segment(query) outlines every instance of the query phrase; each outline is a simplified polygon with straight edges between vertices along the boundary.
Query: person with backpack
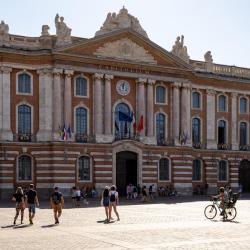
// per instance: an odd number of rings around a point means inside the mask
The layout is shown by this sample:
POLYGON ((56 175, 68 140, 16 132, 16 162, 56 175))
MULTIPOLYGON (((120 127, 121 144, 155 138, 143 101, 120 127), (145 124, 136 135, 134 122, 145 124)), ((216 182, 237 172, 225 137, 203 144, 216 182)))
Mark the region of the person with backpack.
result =
POLYGON ((117 207, 119 199, 118 196, 118 192, 116 190, 116 186, 114 185, 112 185, 110 189, 109 196, 110 203, 109 206, 109 221, 111 218, 112 208, 113 208, 116 215, 117 217, 118 222, 120 219, 119 215, 117 211, 117 207))
POLYGON ((15 201, 16 203, 16 215, 15 215, 13 224, 16 225, 16 221, 19 215, 19 214, 21 210, 21 224, 23 224, 23 220, 25 207, 25 195, 24 195, 22 187, 18 187, 16 191, 17 192, 13 194, 12 201, 15 201))
POLYGON ((102 196, 102 200, 101 202, 105 209, 106 217, 106 222, 109 222, 110 218, 109 220, 109 209, 110 201, 109 192, 109 188, 110 187, 106 186, 103 192, 102 196))
POLYGON ((29 189, 26 193, 26 207, 28 208, 29 212, 29 220, 30 224, 33 224, 33 219, 35 215, 36 205, 38 208, 39 204, 38 197, 37 198, 37 193, 34 189, 34 185, 32 184, 29 185, 29 189))
POLYGON ((59 224, 59 217, 60 217, 62 213, 62 209, 64 204, 64 199, 62 193, 60 192, 59 191, 58 187, 55 187, 53 192, 50 198, 51 209, 52 207, 54 211, 55 224, 59 224))

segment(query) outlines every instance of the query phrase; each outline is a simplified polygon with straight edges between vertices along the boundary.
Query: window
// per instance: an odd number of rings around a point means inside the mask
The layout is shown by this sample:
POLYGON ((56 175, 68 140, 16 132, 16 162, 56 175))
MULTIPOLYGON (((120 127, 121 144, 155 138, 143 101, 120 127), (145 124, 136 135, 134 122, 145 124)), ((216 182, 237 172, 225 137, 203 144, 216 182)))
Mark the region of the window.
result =
POLYGON ((18 180, 21 181, 28 181, 32 180, 32 162, 31 157, 25 155, 18 157, 18 180))
POLYGON ((78 159, 78 180, 81 181, 89 181, 91 180, 90 171, 90 158, 86 156, 83 156, 78 159))
POLYGON ((76 80, 76 95, 79 96, 87 96, 87 80, 85 78, 81 77, 77 77, 76 80))
POLYGON ((31 134, 31 108, 27 105, 22 105, 18 106, 18 134, 31 134))
POLYGON ((161 113, 157 113, 156 118, 156 132, 157 140, 158 144, 161 144, 161 142, 164 142, 165 138, 165 115, 161 113))
POLYGON ((220 95, 219 98, 219 111, 221 112, 225 112, 226 110, 226 97, 222 95, 220 95))
POLYGON ((31 78, 29 74, 26 73, 22 73, 18 75, 18 93, 30 94, 31 92, 31 78))
POLYGON ((161 86, 157 86, 156 89, 156 103, 166 103, 166 98, 165 87, 161 86))
POLYGON ((132 117, 130 109, 128 105, 124 103, 120 103, 116 106, 115 111, 115 134, 117 139, 129 138, 131 135, 131 129, 132 117))
POLYGON ((168 181, 170 180, 169 171, 170 170, 169 167, 169 159, 165 158, 161 158, 163 159, 160 159, 159 164, 159 180, 162 181, 168 181))
POLYGON ((192 180, 195 181, 201 181, 201 161, 197 159, 195 159, 194 161, 193 159, 192 174, 192 180))
POLYGON ((200 108, 200 93, 196 92, 193 92, 192 95, 192 104, 193 108, 200 108))
POLYGON ((224 120, 220 120, 218 126, 218 144, 225 144, 226 142, 226 122, 224 120))
POLYGON ((197 144, 200 143, 200 120, 198 118, 194 118, 192 121, 192 140, 193 144, 197 144))
POLYGON ((247 145, 247 123, 245 122, 241 122, 240 125, 240 146, 244 146, 247 145))
POLYGON ((247 99, 243 97, 241 97, 240 100, 240 113, 247 113, 247 99))
POLYGON ((219 181, 227 181, 227 162, 223 160, 224 161, 220 161, 219 164, 219 171, 218 175, 219 181))
POLYGON ((82 107, 78 107, 76 110, 76 134, 85 134, 86 136, 87 132, 87 111, 86 109, 82 107))

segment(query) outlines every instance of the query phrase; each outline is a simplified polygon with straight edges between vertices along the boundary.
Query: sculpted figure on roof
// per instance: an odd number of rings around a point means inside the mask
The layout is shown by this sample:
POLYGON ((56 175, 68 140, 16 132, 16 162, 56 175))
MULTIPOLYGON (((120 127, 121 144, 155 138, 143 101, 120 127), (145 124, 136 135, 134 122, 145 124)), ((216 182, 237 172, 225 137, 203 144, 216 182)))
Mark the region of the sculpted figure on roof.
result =
POLYGON ((146 32, 145 31, 141 26, 137 18, 136 18, 128 13, 128 10, 123 7, 119 12, 120 13, 116 15, 116 13, 108 13, 107 17, 100 30, 96 32, 96 36, 108 33, 112 31, 113 31, 126 28, 130 28, 137 32, 146 37, 148 37, 146 32))
POLYGON ((61 16, 60 18, 58 14, 57 14, 55 18, 55 22, 56 30, 57 40, 56 45, 63 45, 71 43, 71 29, 66 25, 64 21, 64 17, 61 16))
POLYGON ((0 26, 0 45, 6 43, 4 42, 9 42, 10 38, 9 37, 9 27, 7 23, 6 25, 4 21, 1 21, 0 26))
POLYGON ((188 63, 189 61, 189 56, 187 51, 187 47, 185 46, 184 45, 184 38, 183 34, 180 38, 180 36, 177 37, 174 45, 173 45, 171 53, 179 57, 184 60, 184 61, 188 63))

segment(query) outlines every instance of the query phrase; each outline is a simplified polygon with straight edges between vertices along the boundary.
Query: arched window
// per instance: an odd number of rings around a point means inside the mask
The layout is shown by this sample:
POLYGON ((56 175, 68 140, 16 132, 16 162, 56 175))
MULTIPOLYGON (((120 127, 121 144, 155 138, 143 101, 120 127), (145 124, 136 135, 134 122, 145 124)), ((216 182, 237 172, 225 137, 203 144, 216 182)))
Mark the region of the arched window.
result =
POLYGON ((156 132, 157 140, 158 144, 162 144, 160 143, 164 142, 165 138, 165 115, 161 113, 157 113, 156 118, 156 132))
POLYGON ((199 159, 195 159, 194 161, 193 159, 192 174, 192 180, 195 181, 201 181, 201 161, 199 159))
POLYGON ((200 108, 200 93, 198 92, 193 92, 192 95, 192 107, 195 108, 200 108))
POLYGON ((157 86, 156 89, 156 103, 166 103, 166 92, 165 94, 166 90, 165 87, 161 86, 157 86))
POLYGON ((21 134, 31 134, 31 108, 27 105, 21 105, 19 106, 18 107, 18 133, 21 134))
POLYGON ((192 121, 192 140, 193 144, 197 144, 200 143, 200 120, 198 118, 194 118, 192 121))
POLYGON ((228 176, 227 169, 227 162, 223 160, 221 161, 219 161, 218 177, 219 181, 227 181, 227 174, 228 176))
POLYGON ((226 122, 224 120, 220 120, 218 126, 218 144, 225 144, 226 142, 226 122))
POLYGON ((78 107, 77 109, 76 107, 76 134, 85 134, 86 136, 87 132, 87 111, 86 109, 82 107, 78 107))
POLYGON ((220 95, 219 98, 219 111, 221 112, 225 112, 226 110, 226 97, 224 95, 220 95))
POLYGON ((86 156, 83 156, 78 159, 78 180, 81 181, 90 181, 91 179, 90 162, 90 158, 86 156))
POLYGON ((29 74, 25 73, 22 73, 18 75, 18 93, 31 93, 31 78, 29 74))
POLYGON ((115 135, 117 139, 129 138, 131 135, 131 131, 132 115, 130 109, 128 105, 124 103, 120 103, 116 106, 115 111, 115 135))
POLYGON ((240 113, 247 113, 247 99, 245 97, 241 97, 240 100, 240 113))
POLYGON ((247 145, 247 123, 245 122, 241 122, 240 125, 240 146, 244 146, 247 145))
POLYGON ((170 168, 169 159, 165 158, 161 158, 163 159, 160 159, 159 164, 159 180, 162 181, 169 181, 170 179, 170 168))
POLYGON ((81 77, 77 77, 76 80, 76 87, 75 92, 77 96, 87 96, 87 80, 85 78, 81 77))
POLYGON ((32 180, 32 162, 31 157, 27 156, 28 155, 23 155, 18 158, 18 180, 21 181, 28 181, 32 180))

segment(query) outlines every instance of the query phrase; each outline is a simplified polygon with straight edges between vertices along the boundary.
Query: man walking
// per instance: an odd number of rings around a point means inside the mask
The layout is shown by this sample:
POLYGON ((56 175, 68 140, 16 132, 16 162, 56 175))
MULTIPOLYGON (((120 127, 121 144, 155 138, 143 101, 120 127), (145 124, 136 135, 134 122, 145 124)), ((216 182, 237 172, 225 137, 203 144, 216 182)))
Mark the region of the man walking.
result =
POLYGON ((63 196, 61 192, 59 192, 58 187, 55 187, 53 192, 50 198, 51 209, 52 207, 54 211, 55 224, 59 224, 59 217, 60 217, 62 213, 62 209, 64 204, 64 200, 63 196))
POLYGON ((30 224, 33 224, 33 219, 35 215, 36 206, 39 207, 39 203, 37 195, 37 193, 34 189, 34 185, 32 184, 29 185, 29 189, 26 193, 26 205, 28 209, 29 213, 29 220, 30 224))

